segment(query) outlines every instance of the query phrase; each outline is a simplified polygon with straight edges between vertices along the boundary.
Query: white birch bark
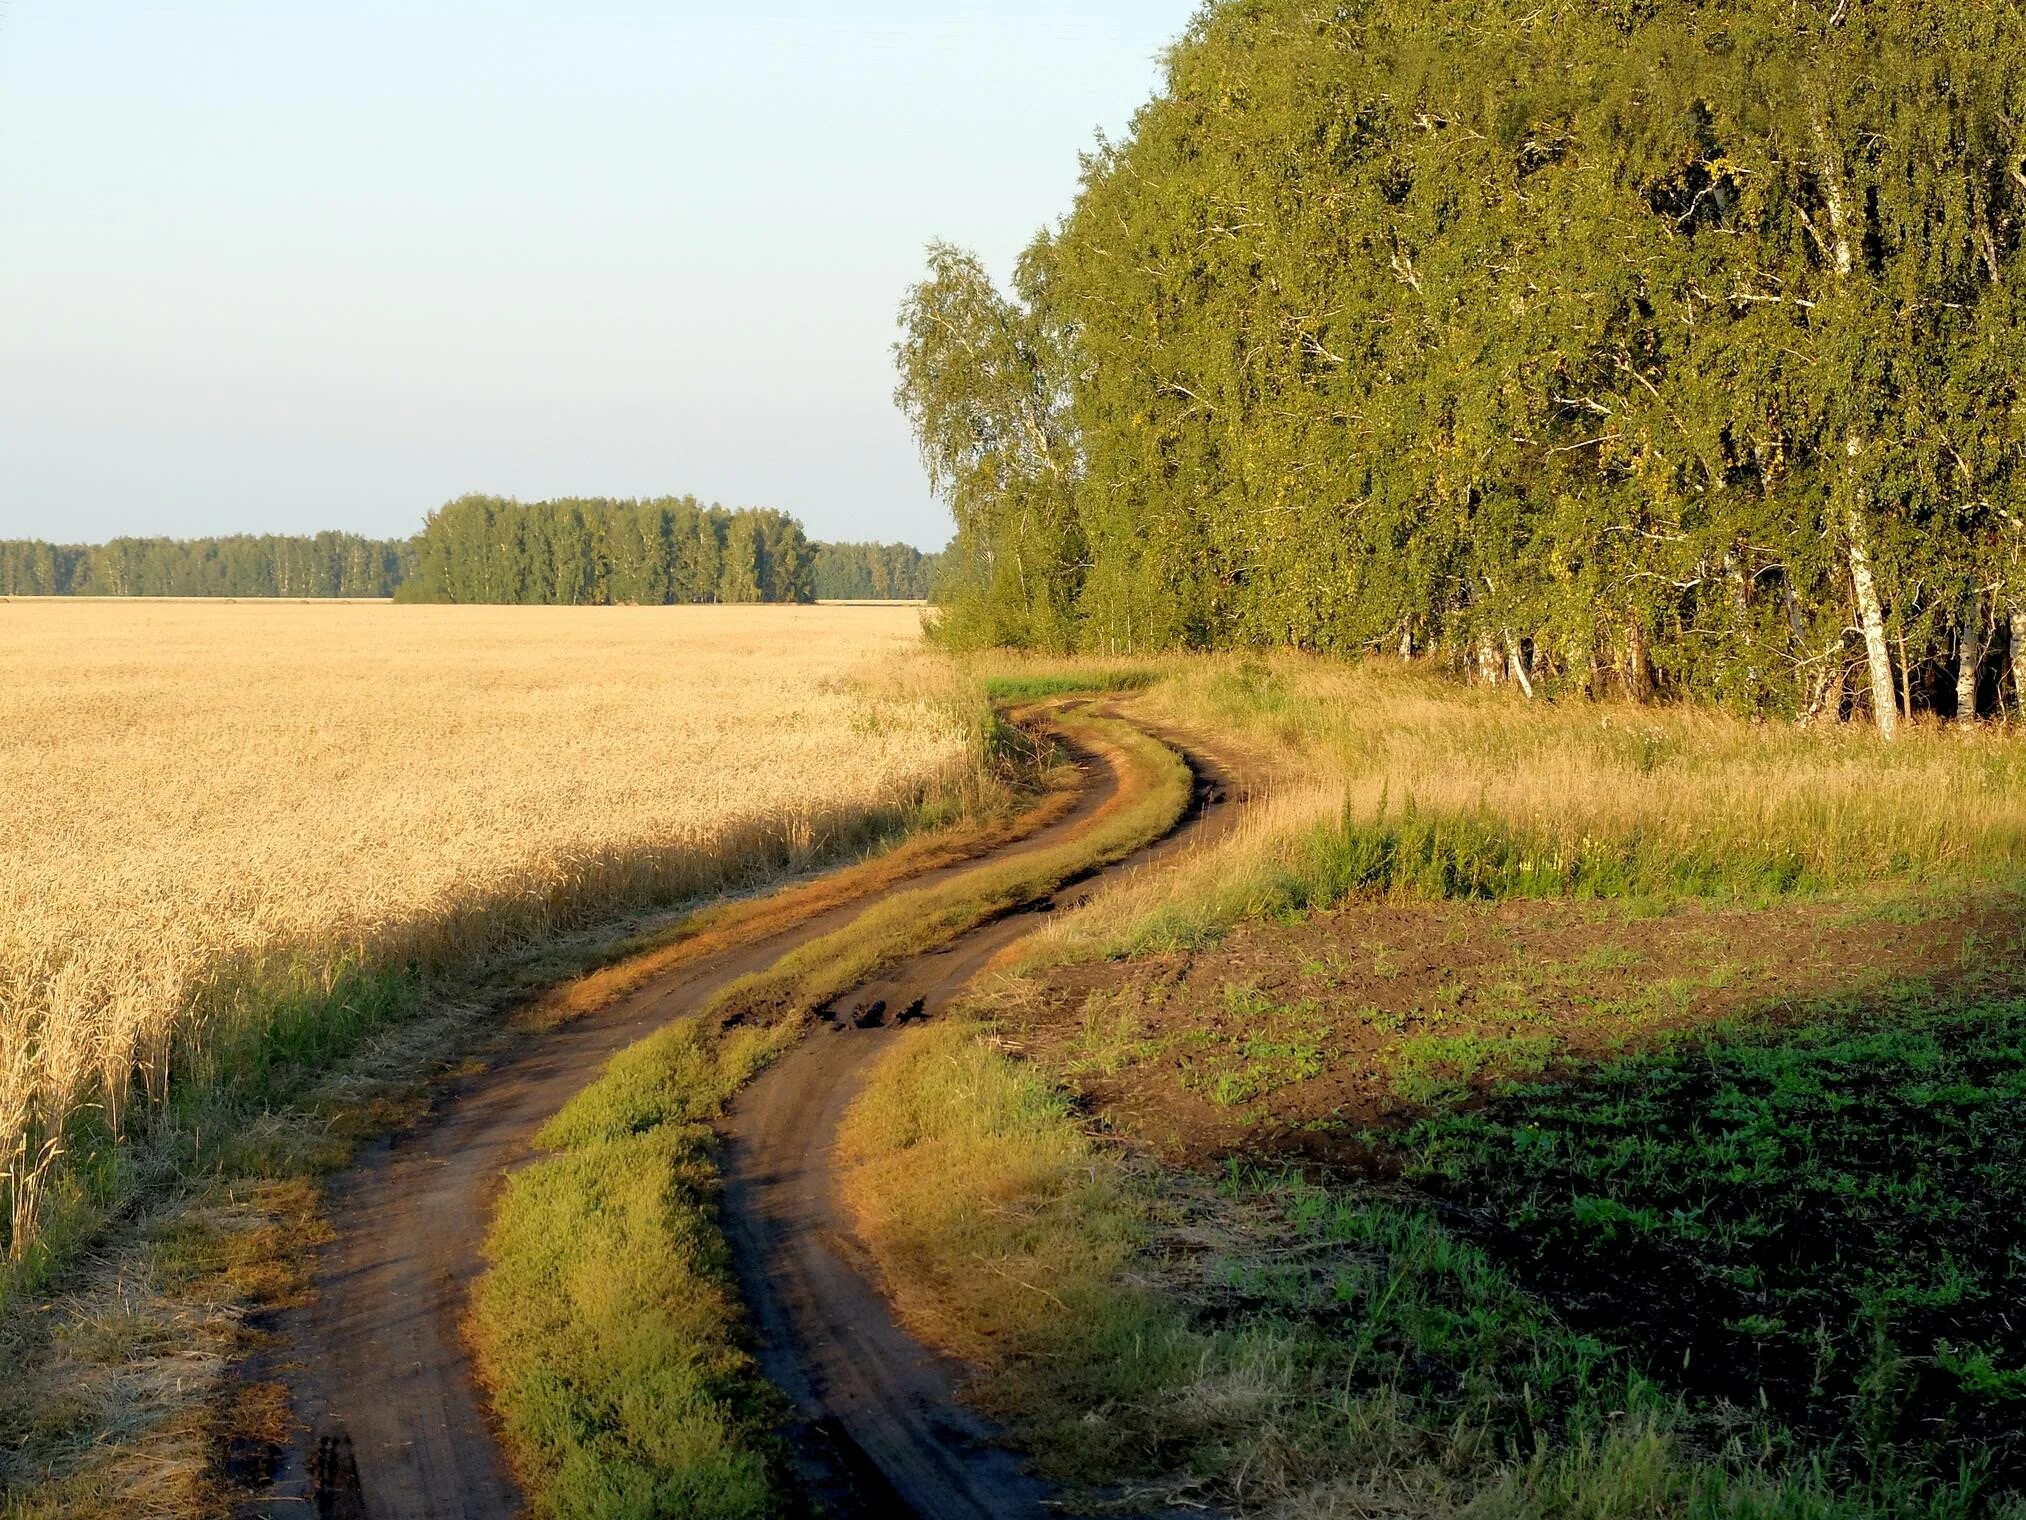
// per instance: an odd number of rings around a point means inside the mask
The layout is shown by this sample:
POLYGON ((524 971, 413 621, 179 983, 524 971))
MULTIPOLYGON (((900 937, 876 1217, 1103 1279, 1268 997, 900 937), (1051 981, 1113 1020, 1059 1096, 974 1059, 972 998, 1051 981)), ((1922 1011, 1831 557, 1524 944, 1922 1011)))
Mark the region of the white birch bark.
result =
POLYGON ((1882 738, 1895 738, 1898 724, 1898 704, 1882 606, 1868 556, 1861 509, 1854 503, 1847 513, 1850 565, 1869 667, 1874 715, 1882 738))
POLYGON ((2010 657, 2015 686, 2014 697, 2022 715, 2026 715, 2026 604, 2015 604, 2011 606, 2009 615, 2010 657))
POLYGON ((1532 701, 1535 695, 1534 688, 1522 657, 1520 646, 1510 631, 1505 632, 1505 641, 1511 675, 1519 684, 1527 700, 1532 701))
POLYGON ((1987 648, 1980 599, 1972 598, 1966 605, 1959 620, 1958 637, 1958 666, 1956 688, 1958 722, 1974 724, 1977 719, 1978 678, 1987 648))

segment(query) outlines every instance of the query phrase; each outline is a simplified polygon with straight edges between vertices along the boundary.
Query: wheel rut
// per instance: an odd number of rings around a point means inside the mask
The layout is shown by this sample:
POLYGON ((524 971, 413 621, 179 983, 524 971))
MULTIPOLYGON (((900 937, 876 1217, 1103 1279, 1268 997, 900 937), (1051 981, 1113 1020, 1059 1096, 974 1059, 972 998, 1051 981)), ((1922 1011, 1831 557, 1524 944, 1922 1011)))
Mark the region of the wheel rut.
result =
MULTIPOLYGON (((523 1513, 523 1499, 503 1456, 460 1329, 493 1204, 507 1174, 530 1160, 533 1135, 619 1051, 708 1002, 723 987, 808 941, 847 926, 872 903, 859 899, 672 973, 590 1015, 519 1043, 486 1070, 448 1087, 422 1125, 366 1147, 327 1194, 336 1236, 319 1252, 313 1301, 275 1316, 272 1344, 246 1372, 287 1386, 297 1427, 265 1495, 242 1514, 346 1520, 482 1520, 523 1513)), ((828 1515, 1040 1516, 1046 1494, 957 1398, 958 1370, 915 1343, 896 1322, 851 1237, 832 1186, 828 1159, 838 1124, 869 1067, 901 1023, 935 1015, 997 957, 1047 920, 1031 908, 994 921, 860 989, 743 1094, 727 1118, 725 1225, 759 1340, 762 1367, 796 1407, 795 1449, 804 1476, 828 1515)), ((1112 754, 1079 753, 1079 800, 1066 815, 1015 845, 906 879, 905 888, 933 885, 1075 837, 1118 798, 1122 779, 1112 754)), ((1035 906, 1070 906, 1116 874, 1143 867, 1228 825, 1239 791, 1223 767, 1192 754, 1198 799, 1180 828, 1165 840, 1035 906)))

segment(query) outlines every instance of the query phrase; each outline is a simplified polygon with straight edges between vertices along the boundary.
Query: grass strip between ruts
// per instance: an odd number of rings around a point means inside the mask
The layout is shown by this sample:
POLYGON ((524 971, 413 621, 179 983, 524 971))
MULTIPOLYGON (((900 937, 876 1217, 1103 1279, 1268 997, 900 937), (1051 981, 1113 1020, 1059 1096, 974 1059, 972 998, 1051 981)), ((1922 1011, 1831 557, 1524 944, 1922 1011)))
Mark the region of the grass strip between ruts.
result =
POLYGON ((673 1513, 711 1518, 773 1514, 784 1498, 784 1469, 772 1434, 778 1407, 745 1350, 741 1316, 716 1215, 712 1124, 731 1096, 800 1035, 807 1012, 878 972, 1123 856, 1168 832, 1188 808, 1193 779, 1178 754, 1127 724, 1084 711, 1063 713, 1059 724, 1072 737, 1122 757, 1120 789, 1073 840, 980 865, 942 884, 892 894, 844 929, 801 946, 767 972, 730 986, 705 1015, 677 1023, 625 1051, 543 1131, 536 1144, 548 1154, 510 1179, 486 1246, 489 1269, 474 1291, 470 1334, 515 1467, 536 1514, 574 1519, 673 1513))

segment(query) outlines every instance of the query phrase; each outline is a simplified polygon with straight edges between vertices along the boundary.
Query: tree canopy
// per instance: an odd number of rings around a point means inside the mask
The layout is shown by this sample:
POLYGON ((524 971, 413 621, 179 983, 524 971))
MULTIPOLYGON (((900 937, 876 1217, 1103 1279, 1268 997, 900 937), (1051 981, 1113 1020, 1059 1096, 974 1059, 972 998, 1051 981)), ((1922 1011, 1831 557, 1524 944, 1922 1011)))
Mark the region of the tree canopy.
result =
POLYGON ((1907 0, 1225 0, 1207 8, 1169 58, 1166 87, 1121 142, 1098 145, 1069 214, 1027 251, 1008 295, 968 255, 940 245, 902 312, 900 397, 957 520, 944 626, 953 638, 1108 651, 1258 645, 1428 653, 1487 678, 1596 690, 1695 694, 1750 713, 1871 715, 1887 727, 1901 709, 1992 711, 2026 652, 2026 577, 2019 495, 2026 163, 2026 23, 2016 7, 1907 0))
POLYGON ((692 497, 631 501, 576 498, 525 504, 505 498, 472 494, 432 512, 416 542, 416 569, 397 594, 401 601, 568 604, 656 604, 803 602, 813 599, 813 549, 798 521, 779 511, 705 506, 692 497))

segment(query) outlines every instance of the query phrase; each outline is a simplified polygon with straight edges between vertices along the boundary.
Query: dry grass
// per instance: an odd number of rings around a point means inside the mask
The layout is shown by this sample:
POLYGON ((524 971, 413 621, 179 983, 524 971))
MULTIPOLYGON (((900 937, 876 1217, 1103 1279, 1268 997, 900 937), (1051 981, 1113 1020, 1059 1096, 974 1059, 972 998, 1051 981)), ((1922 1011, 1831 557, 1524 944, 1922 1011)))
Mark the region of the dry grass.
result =
MULTIPOLYGON (((1164 662, 1135 704, 1143 715, 1249 753, 1251 773, 1273 779, 1238 835, 1173 872, 1123 886, 1051 930, 1036 950, 1041 959, 1110 953, 1191 939, 1247 917, 1305 903, 1323 856, 1349 843, 1400 853, 1445 830, 1442 849, 1466 852, 1465 888, 1471 895, 1714 896, 1744 900, 1879 887, 1912 889, 2026 873, 2026 746, 2016 729, 1912 728, 1890 747, 1865 731, 1757 724, 1698 709, 1524 702, 1516 694, 1469 689, 1384 661, 1350 663, 1286 656, 1265 660, 1220 657, 1164 662), (1410 809, 1423 838, 1402 840, 1410 809)), ((1385 878, 1396 890, 1431 890, 1427 873, 1385 878)))
POLYGON ((80 1127, 117 1134, 188 1075, 200 1081, 262 1042, 275 1018, 341 999, 348 977, 464 972, 614 913, 762 880, 959 794, 977 773, 977 707, 938 660, 910 654, 920 629, 913 610, 771 608, 612 610, 40 602, 0 606, 0 1203, 16 1257, 33 1242, 42 1188, 80 1127))

